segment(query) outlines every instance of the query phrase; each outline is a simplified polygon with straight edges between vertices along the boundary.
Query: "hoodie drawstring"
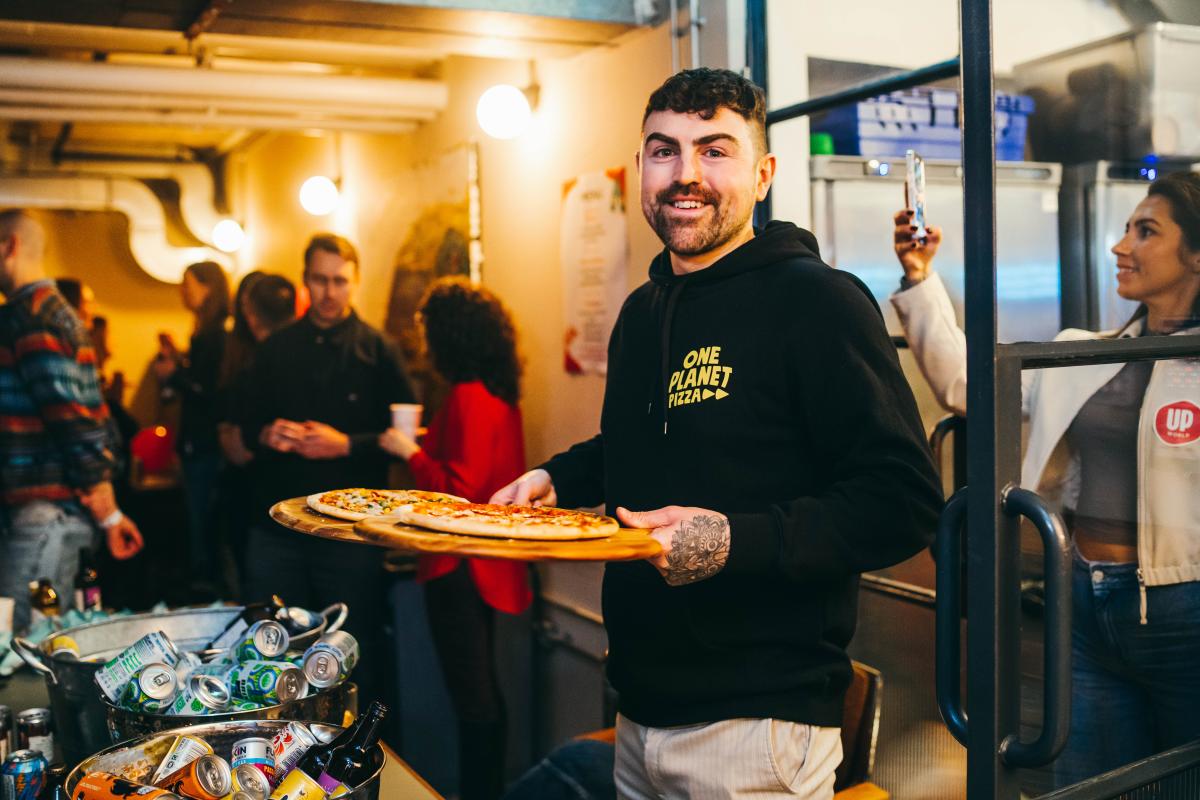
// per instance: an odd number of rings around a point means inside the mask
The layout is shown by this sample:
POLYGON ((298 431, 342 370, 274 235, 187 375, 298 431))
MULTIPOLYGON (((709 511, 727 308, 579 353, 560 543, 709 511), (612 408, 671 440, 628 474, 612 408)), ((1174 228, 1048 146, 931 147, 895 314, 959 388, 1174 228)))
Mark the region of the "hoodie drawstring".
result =
POLYGON ((678 281, 670 286, 666 304, 660 338, 660 378, 662 394, 662 411, 663 435, 667 436, 668 426, 668 410, 670 367, 669 361, 670 353, 671 331, 676 305, 685 285, 685 281, 678 281))

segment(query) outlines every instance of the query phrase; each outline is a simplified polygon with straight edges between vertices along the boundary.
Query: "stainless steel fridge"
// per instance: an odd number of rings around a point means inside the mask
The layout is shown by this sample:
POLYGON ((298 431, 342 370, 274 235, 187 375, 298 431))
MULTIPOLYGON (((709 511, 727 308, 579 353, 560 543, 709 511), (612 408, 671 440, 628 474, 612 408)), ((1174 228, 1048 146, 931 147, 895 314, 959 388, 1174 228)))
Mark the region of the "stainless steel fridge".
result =
POLYGON ((1125 323, 1136 309, 1136 303, 1117 296, 1115 259, 1110 250, 1123 236, 1125 223, 1139 202, 1145 198, 1149 182, 1167 172, 1191 169, 1200 171, 1200 163, 1156 160, 1137 162, 1098 161, 1068 166, 1064 169, 1060 203, 1060 229, 1063 294, 1063 326, 1100 330, 1114 329, 1125 323))

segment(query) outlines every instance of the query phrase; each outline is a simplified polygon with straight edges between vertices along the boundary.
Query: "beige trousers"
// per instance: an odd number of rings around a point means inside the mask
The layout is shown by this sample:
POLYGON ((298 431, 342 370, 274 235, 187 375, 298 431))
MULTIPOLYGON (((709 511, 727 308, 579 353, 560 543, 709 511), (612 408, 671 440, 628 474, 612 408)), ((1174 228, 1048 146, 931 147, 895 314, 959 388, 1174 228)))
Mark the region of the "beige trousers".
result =
POLYGON ((647 728, 618 715, 617 721, 615 781, 619 799, 626 800, 746 800, 753 798, 800 798, 804 800, 828 800, 833 797, 834 773, 842 758, 840 729, 807 725, 772 719, 736 719, 707 724, 666 728, 647 728))

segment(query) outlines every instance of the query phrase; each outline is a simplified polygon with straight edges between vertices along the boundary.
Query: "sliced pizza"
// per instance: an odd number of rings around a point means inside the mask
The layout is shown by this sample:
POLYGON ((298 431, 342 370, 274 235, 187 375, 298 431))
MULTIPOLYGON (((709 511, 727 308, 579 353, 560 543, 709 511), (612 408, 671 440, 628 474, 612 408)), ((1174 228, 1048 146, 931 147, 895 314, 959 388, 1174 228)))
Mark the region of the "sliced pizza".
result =
POLYGON ((351 488, 313 494, 306 499, 310 509, 323 514, 350 521, 357 521, 371 517, 381 517, 394 515, 400 507, 416 502, 425 502, 437 504, 467 504, 467 499, 448 494, 415 490, 382 490, 359 488, 351 488))
POLYGON ((617 521, 611 518, 581 511, 574 511, 550 507, 518 506, 490 504, 452 504, 432 502, 415 502, 401 506, 395 513, 396 520, 410 525, 448 533, 505 538, 555 540, 572 540, 609 537, 617 533, 619 529, 617 521))

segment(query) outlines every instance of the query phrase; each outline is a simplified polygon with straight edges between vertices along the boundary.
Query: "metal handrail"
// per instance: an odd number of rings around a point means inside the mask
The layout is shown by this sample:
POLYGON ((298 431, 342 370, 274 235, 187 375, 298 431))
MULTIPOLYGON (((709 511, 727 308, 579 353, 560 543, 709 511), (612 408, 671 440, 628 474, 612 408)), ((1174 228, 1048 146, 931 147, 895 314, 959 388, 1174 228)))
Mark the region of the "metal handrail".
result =
POLYGON ((1072 561, 1066 528, 1060 516, 1050 511, 1044 500, 1034 492, 1010 485, 1002 495, 1001 505, 1009 516, 1029 518, 1042 537, 1044 551, 1045 609, 1043 664, 1044 682, 1042 732, 1032 743, 1021 742, 1018 733, 1011 733, 1000 743, 1000 756, 1007 764, 1017 767, 1036 767, 1051 763, 1065 747, 1070 727, 1071 705, 1071 581, 1072 561))
POLYGON ((956 57, 938 63, 859 84, 845 89, 768 112, 766 118, 767 126, 816 113, 842 105, 939 80, 959 76, 960 59, 956 57))
POLYGON ((1200 335, 1181 334, 1168 336, 1093 339, 1081 341, 1025 342, 998 345, 998 358, 1018 358, 1023 369, 1080 366, 1143 360, 1157 360, 1200 356, 1200 335))
POLYGON ((961 627, 960 616, 961 594, 961 537, 967 509, 967 491, 965 487, 955 493, 947 503, 939 520, 935 545, 936 554, 935 673, 936 694, 939 710, 950 732, 960 744, 967 747, 968 719, 962 704, 961 689, 961 627))

